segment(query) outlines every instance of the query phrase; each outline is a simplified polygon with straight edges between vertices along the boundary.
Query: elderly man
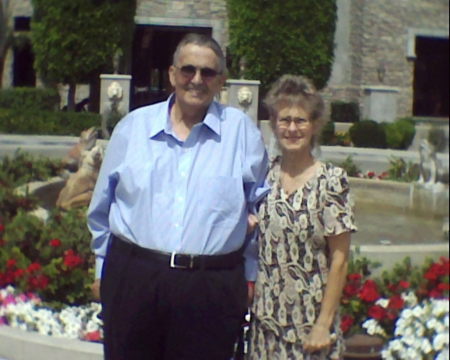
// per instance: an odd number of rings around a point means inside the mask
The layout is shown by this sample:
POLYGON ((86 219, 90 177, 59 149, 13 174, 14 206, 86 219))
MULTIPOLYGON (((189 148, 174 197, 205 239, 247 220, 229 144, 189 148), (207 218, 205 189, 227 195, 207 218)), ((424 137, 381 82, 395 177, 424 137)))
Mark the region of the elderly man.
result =
POLYGON ((256 255, 246 235, 248 214, 265 193, 264 179, 267 169, 267 157, 261 135, 252 121, 239 110, 221 105, 213 100, 225 82, 225 61, 220 46, 212 38, 190 33, 178 45, 168 74, 175 91, 167 101, 135 110, 126 116, 116 127, 110 141, 89 209, 88 223, 93 236, 93 248, 96 254, 97 278, 101 278, 101 299, 103 307, 105 358, 117 360, 230 360, 234 345, 247 304, 247 281, 256 277, 256 255))

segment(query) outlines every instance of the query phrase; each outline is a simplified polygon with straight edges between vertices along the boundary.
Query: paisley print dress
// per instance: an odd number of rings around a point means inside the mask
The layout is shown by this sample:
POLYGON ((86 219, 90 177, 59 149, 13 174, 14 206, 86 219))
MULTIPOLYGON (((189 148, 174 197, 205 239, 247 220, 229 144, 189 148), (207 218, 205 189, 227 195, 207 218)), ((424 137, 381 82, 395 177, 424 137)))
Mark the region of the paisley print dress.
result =
POLYGON ((329 262, 326 236, 356 231, 349 191, 348 179, 344 170, 331 164, 320 163, 314 176, 302 186, 288 196, 282 188, 279 181, 280 167, 280 156, 273 161, 268 177, 272 190, 261 205, 258 213, 260 230, 259 245, 259 263, 258 276, 255 287, 255 299, 252 307, 253 317, 251 332, 249 360, 325 360, 341 358, 344 349, 339 314, 337 314, 331 332, 337 335, 337 341, 331 348, 313 354, 303 353, 302 342, 309 333, 319 314, 329 271, 329 262))

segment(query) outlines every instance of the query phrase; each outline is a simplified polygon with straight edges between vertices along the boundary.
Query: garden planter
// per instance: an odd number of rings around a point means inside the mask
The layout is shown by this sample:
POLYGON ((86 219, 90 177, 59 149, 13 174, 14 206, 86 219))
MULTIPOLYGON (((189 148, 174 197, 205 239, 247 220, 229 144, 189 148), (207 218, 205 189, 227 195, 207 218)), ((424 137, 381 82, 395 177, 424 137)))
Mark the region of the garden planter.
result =
POLYGON ((384 340, 378 336, 374 336, 363 334, 355 334, 345 340, 346 348, 344 355, 344 360, 364 360, 368 359, 375 360, 381 360, 381 352, 384 345, 384 340))

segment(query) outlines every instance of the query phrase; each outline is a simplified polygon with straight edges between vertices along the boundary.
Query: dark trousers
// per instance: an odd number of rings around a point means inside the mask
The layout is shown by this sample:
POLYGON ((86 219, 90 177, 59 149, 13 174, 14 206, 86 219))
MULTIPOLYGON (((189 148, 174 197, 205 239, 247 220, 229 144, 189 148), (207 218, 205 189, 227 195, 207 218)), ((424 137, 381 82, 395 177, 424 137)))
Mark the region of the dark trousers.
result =
POLYGON ((104 327, 104 345, 105 359, 110 360, 230 360, 233 355, 234 344, 238 337, 241 324, 247 305, 247 290, 243 263, 231 269, 215 270, 195 270, 171 269, 169 265, 147 261, 133 252, 118 251, 115 245, 120 240, 114 239, 104 263, 101 285, 101 293, 104 327))

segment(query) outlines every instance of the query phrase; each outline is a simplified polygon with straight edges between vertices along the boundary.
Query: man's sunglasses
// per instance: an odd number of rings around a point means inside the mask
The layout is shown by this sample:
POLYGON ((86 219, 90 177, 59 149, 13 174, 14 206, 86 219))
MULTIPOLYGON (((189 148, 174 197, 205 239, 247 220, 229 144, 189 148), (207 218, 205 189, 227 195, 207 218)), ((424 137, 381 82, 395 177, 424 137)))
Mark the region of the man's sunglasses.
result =
POLYGON ((200 76, 201 74, 202 79, 209 80, 214 78, 221 73, 211 68, 206 67, 202 68, 199 68, 192 65, 186 65, 179 67, 175 66, 176 68, 180 70, 181 74, 187 78, 191 79, 196 75, 197 71, 200 71, 200 76))

